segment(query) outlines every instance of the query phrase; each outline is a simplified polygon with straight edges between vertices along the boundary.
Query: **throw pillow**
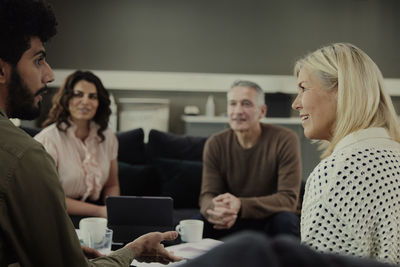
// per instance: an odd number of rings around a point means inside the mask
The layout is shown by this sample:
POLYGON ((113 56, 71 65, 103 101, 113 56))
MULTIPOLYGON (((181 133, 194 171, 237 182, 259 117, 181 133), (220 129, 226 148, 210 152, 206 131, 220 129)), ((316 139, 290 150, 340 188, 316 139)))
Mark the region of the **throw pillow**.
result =
POLYGON ((116 135, 118 139, 119 143, 118 156, 118 160, 126 163, 135 164, 141 164, 146 163, 145 149, 144 138, 144 133, 142 127, 137 129, 129 130, 130 131, 118 132, 116 135))
POLYGON ((199 208, 198 202, 199 198, 202 174, 202 162, 198 161, 175 160, 173 159, 160 158, 153 160, 161 179, 161 196, 171 196, 174 200, 174 208, 182 209, 183 208, 199 208))
POLYGON ((147 145, 147 150, 149 158, 168 158, 186 160, 198 161, 202 161, 202 157, 204 145, 207 138, 205 137, 183 136, 178 135, 159 131, 152 129, 149 134, 149 139, 147 145))

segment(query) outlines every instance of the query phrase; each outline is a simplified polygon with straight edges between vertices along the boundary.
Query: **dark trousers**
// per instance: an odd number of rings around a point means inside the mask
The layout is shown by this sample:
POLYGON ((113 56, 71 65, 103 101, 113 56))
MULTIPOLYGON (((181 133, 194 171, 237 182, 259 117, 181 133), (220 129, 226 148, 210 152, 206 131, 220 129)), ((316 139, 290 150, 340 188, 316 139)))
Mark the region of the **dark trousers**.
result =
POLYGON ((287 236, 279 236, 275 238, 271 238, 256 232, 243 232, 223 241, 225 243, 213 249, 205 254, 182 265, 184 267, 224 266, 235 267, 251 266, 252 267, 348 267, 385 267, 392 266, 372 260, 363 259, 355 257, 335 255, 333 254, 321 254, 301 244, 298 239, 287 236))
POLYGON ((300 220, 298 215, 294 213, 290 212, 279 212, 265 219, 260 220, 248 219, 242 219, 238 218, 234 225, 230 229, 224 230, 217 230, 213 228, 213 224, 209 223, 202 215, 199 215, 197 219, 202 219, 204 222, 204 226, 203 237, 206 238, 220 239, 227 236, 240 231, 247 230, 252 230, 262 232, 267 235, 273 237, 279 235, 290 235, 297 238, 300 238, 300 220))

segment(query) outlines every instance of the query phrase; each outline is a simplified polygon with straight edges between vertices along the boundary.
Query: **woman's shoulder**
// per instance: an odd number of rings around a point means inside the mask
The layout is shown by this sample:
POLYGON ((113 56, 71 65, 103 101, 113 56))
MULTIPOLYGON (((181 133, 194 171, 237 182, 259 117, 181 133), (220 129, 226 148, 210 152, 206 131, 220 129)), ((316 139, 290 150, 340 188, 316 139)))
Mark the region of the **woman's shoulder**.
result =
POLYGON ((60 135, 60 131, 61 132, 57 127, 55 123, 54 123, 50 125, 49 125, 41 130, 34 138, 38 140, 41 140, 49 138, 54 138, 60 135))
MULTIPOLYGON (((99 124, 93 121, 91 121, 90 126, 90 134, 89 134, 91 139, 98 139, 99 137, 98 132, 101 127, 99 124)), ((104 140, 111 139, 109 138, 113 138, 116 136, 114 132, 111 128, 108 127, 101 131, 101 133, 104 137, 104 140)))
POLYGON ((343 161, 347 161, 351 159, 359 161, 366 159, 375 158, 375 154, 394 154, 400 152, 400 144, 392 140, 388 140, 382 139, 376 138, 378 139, 372 139, 364 140, 353 143, 341 148, 334 151, 331 156, 335 157, 338 160, 343 161))
MULTIPOLYGON (((111 128, 107 127, 102 133, 104 137, 104 142, 100 142, 107 146, 111 145, 111 147, 114 143, 118 142, 118 140, 115 133, 114 132, 111 128)), ((99 139, 99 135, 98 137, 97 132, 96 130, 96 135, 99 139)))
POLYGON ((110 128, 108 126, 103 132, 103 134, 107 140, 107 138, 112 138, 116 137, 116 136, 115 132, 110 128))

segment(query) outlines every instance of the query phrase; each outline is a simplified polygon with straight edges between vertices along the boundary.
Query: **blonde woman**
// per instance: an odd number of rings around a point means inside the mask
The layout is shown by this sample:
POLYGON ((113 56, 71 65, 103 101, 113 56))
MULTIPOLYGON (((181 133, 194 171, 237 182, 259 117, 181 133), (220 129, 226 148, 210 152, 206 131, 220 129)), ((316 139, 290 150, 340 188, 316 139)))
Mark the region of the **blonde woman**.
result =
POLYGON ((305 136, 310 139, 322 140, 324 148, 321 161, 309 176, 306 187, 301 220, 301 234, 302 242, 318 251, 372 258, 385 262, 399 264, 400 260, 399 216, 400 212, 399 196, 400 192, 400 128, 390 96, 384 91, 382 74, 371 58, 356 46, 344 43, 337 43, 319 49, 299 60, 295 66, 295 74, 297 78, 298 94, 292 106, 300 115, 305 136))

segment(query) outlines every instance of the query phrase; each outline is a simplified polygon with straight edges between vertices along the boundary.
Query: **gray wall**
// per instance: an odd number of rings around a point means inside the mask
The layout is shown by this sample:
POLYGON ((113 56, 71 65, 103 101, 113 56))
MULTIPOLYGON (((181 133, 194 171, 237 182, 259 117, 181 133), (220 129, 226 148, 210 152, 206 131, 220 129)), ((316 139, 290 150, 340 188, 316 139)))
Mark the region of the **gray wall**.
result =
POLYGON ((48 46, 49 58, 54 68, 119 70, 226 73, 261 74, 291 74, 293 62, 296 58, 325 44, 339 41, 355 43, 369 54, 381 68, 385 77, 400 77, 400 54, 397 50, 400 46, 400 0, 255 0, 82 0, 48 0, 53 4, 59 23, 59 33, 48 46))
MULTIPOLYGON (((350 42, 358 46, 368 53, 381 69, 386 78, 400 78, 400 54, 398 50, 400 46, 400 1, 394 0, 224 0, 48 0, 54 7, 59 23, 59 33, 47 46, 49 61, 54 68, 63 69, 81 69, 215 73, 291 75, 294 61, 299 57, 323 45, 333 42, 350 42)), ((208 93, 200 92, 168 92, 130 91, 115 90, 116 97, 144 97, 167 98, 171 100, 170 121, 169 127, 171 132, 183 134, 184 126, 180 118, 184 105, 197 105, 203 114, 208 93)), ((308 140, 303 140, 302 145, 305 163, 303 172, 309 173, 318 160, 318 154, 308 140)), ((217 114, 225 113, 226 103, 225 93, 214 93, 217 114)), ((396 109, 400 110, 400 97, 395 97, 396 109)))
MULTIPOLYGON (((245 0, 83 0, 48 0, 53 4, 59 23, 59 34, 47 45, 49 61, 54 68, 75 69, 187 72, 290 75, 296 58, 325 44, 333 42, 350 42, 359 46, 369 54, 379 65, 385 77, 400 78, 400 54, 397 50, 400 46, 400 1, 396 0, 245 0)), ((203 111, 208 93, 190 93, 137 91, 133 92, 119 91, 115 97, 145 97, 166 98, 171 99, 170 132, 183 133, 183 123, 180 119, 184 105, 197 105, 203 111)), ((225 112, 225 94, 216 93, 217 114, 225 112)))

